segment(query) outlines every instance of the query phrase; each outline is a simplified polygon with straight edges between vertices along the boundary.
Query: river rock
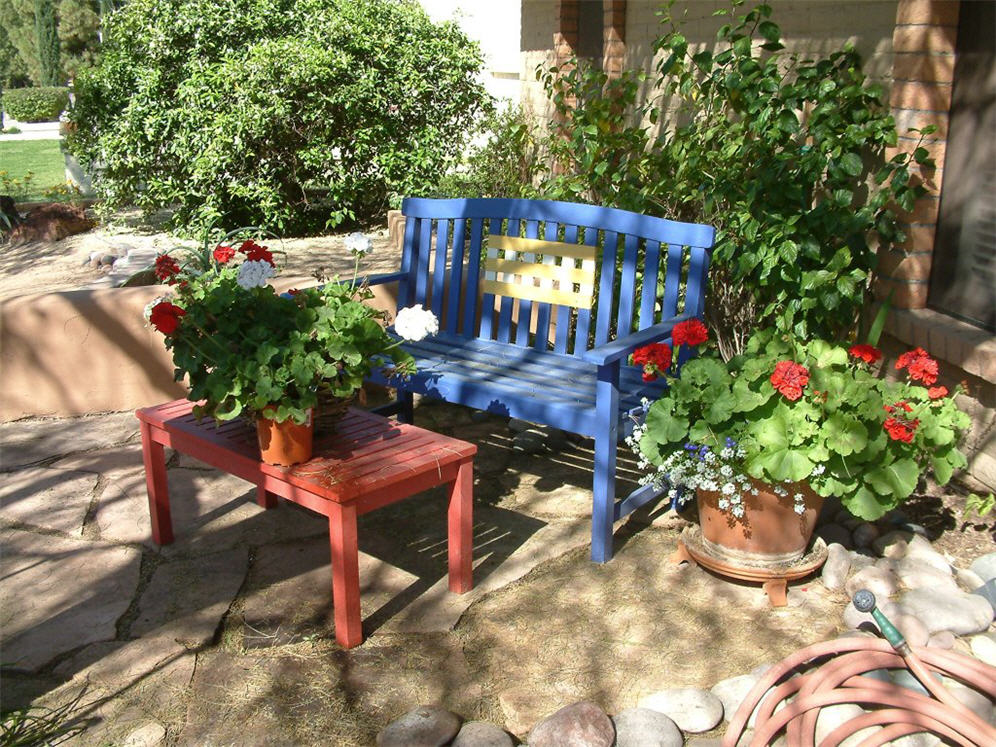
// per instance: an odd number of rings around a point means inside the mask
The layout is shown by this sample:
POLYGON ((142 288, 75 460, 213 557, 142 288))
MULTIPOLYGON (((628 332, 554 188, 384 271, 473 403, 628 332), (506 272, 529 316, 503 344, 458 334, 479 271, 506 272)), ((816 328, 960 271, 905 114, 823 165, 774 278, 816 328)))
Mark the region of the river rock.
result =
POLYGON ((872 548, 880 557, 900 558, 905 556, 908 550, 909 545, 913 540, 916 535, 912 533, 899 530, 892 530, 882 535, 872 542, 872 548))
POLYGON ((825 587, 830 590, 838 590, 844 587, 851 565, 850 554, 842 544, 834 542, 828 545, 828 554, 821 573, 821 579, 825 587))
POLYGON ((984 598, 990 605, 996 614, 996 579, 990 579, 981 586, 973 590, 971 593, 977 596, 984 598))
POLYGON ((684 740, 680 730, 673 720, 662 713, 646 708, 630 708, 612 717, 616 735, 615 747, 682 747, 684 740))
MULTIPOLYGON (((719 698, 723 705, 724 711, 724 721, 730 722, 739 707, 751 690, 760 679, 761 675, 746 674, 725 679, 716 684, 710 691, 714 695, 719 698)), ((749 719, 748 726, 753 726, 753 722, 749 719)))
POLYGON ((457 715, 436 705, 423 705, 409 712, 392 722, 377 735, 376 744, 380 747, 441 747, 450 743, 459 732, 461 720, 457 715))
POLYGON ((852 539, 856 547, 863 548, 871 547, 873 541, 880 536, 880 531, 876 526, 868 522, 863 522, 853 529, 852 534, 852 539))
POLYGON ((919 647, 927 645, 930 633, 925 625, 920 619, 913 615, 905 614, 899 614, 891 618, 891 622, 900 632, 910 645, 919 647))
POLYGON ((934 633, 930 635, 927 644, 930 647, 944 650, 948 650, 952 649, 955 643, 955 636, 949 631, 945 630, 934 633))
POLYGON ((956 569, 955 574, 958 585, 963 591, 971 592, 983 585, 985 582, 980 576, 970 569, 956 569))
MULTIPOLYGON (((850 703, 827 706, 821 709, 816 723, 816 744, 821 744, 828 735, 836 728, 862 715, 865 711, 858 705, 850 703)), ((863 738, 877 731, 879 727, 871 727, 856 733, 863 738)), ((856 744, 860 739, 852 743, 856 744)))
POLYGON ((992 552, 977 558, 970 566, 970 570, 977 574, 984 582, 989 580, 996 579, 996 552, 992 552))
POLYGON ((835 543, 849 549, 853 548, 853 543, 851 537, 851 532, 841 525, 834 523, 830 523, 822 526, 817 529, 815 533, 818 537, 822 538, 828 546, 835 543))
POLYGON ((504 730, 491 723, 478 721, 464 723, 450 747, 513 747, 513 740, 504 730))
POLYGON ((957 635, 968 635, 984 631, 988 628, 993 619, 993 609, 986 600, 981 597, 956 590, 920 588, 909 591, 900 599, 900 607, 904 613, 915 615, 926 625, 929 633, 948 630, 957 635))
POLYGON ((996 667, 996 634, 990 632, 973 636, 970 640, 971 649, 974 656, 981 661, 992 666, 996 667))
POLYGON ((529 734, 528 743, 531 747, 606 747, 611 747, 615 739, 615 731, 612 722, 601 707, 592 702, 582 701, 562 708, 549 716, 536 725, 529 734))
POLYGON ((849 596, 853 596, 855 592, 861 589, 866 589, 872 592, 880 602, 896 594, 899 588, 899 580, 895 573, 885 569, 872 566, 860 570, 845 582, 845 589, 849 596))
MULTIPOLYGON (((859 612, 854 606, 852 600, 845 608, 843 615, 843 621, 848 628, 855 629, 860 627, 865 623, 869 623, 873 629, 877 630, 877 625, 872 617, 870 613, 859 612)), ((896 605, 892 602, 888 600, 877 600, 877 606, 887 617, 891 618, 895 617, 898 611, 896 605)))
POLYGON ((851 572, 856 572, 861 569, 873 566, 875 563, 876 559, 860 551, 852 551, 849 553, 851 566, 851 572))
POLYGON ((957 583, 949 569, 943 570, 938 569, 936 565, 915 554, 910 554, 895 563, 895 572, 902 584, 908 589, 923 588, 944 588, 957 591, 957 583))
POLYGON ((901 560, 913 560, 931 566, 941 572, 951 574, 951 566, 947 559, 940 553, 929 546, 926 547, 913 543, 909 546, 906 556, 901 560))
POLYGON ((680 688, 660 691, 640 699, 639 706, 661 712, 670 717, 683 732, 699 733, 708 731, 719 724, 723 717, 723 703, 717 696, 708 691, 694 688, 680 688))

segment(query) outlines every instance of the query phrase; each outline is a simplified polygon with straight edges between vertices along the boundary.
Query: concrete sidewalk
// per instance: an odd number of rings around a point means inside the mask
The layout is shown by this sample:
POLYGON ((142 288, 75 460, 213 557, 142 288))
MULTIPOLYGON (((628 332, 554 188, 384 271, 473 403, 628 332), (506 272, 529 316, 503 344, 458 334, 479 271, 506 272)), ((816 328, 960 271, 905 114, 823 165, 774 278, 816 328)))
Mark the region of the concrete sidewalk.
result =
POLYGON ((0 134, 0 142, 10 140, 27 140, 60 139, 59 122, 23 123, 17 121, 9 118, 4 118, 4 128, 16 128, 21 130, 21 133, 11 134, 0 134))

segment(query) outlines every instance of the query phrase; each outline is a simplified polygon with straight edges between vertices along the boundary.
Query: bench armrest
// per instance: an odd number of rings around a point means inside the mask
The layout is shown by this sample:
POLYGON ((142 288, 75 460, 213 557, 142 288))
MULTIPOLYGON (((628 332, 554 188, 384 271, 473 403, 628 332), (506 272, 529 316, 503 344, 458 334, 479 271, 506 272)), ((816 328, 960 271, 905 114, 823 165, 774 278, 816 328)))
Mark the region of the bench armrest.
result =
POLYGON ((699 317, 697 314, 688 313, 670 319, 651 326, 645 329, 617 339, 584 352, 582 358, 587 361, 601 366, 614 362, 626 357, 637 348, 660 340, 668 336, 673 328, 677 323, 699 317))

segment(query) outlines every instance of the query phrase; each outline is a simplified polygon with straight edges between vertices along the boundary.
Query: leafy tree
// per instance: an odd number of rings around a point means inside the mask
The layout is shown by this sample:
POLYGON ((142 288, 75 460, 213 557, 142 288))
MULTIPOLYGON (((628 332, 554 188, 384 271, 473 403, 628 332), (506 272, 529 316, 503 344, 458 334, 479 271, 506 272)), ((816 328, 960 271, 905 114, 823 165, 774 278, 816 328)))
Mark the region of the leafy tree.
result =
POLYGON ((61 47, 62 70, 66 79, 74 78, 81 67, 94 64, 99 46, 98 38, 100 25, 100 17, 98 13, 98 3, 94 0, 60 0, 58 7, 59 36, 61 47))
POLYGON ((476 78, 482 63, 480 51, 453 23, 434 24, 413 0, 133 0, 105 19, 103 55, 95 68, 79 73, 74 120, 79 128, 69 145, 84 164, 98 166, 96 186, 111 208, 132 203, 147 209, 174 207, 176 224, 192 230, 215 223, 264 225, 276 231, 311 232, 380 213, 396 195, 409 193, 434 182, 461 150, 465 134, 489 101, 476 78))
POLYGON ((40 75, 40 82, 42 86, 57 86, 63 83, 60 66, 60 44, 55 7, 52 0, 35 0, 34 14, 40 75))
POLYGON ((39 80, 39 71, 37 49, 37 42, 34 23, 34 0, 0 0, 0 31, 14 51, 7 68, 3 81, 6 87, 23 86, 39 80))

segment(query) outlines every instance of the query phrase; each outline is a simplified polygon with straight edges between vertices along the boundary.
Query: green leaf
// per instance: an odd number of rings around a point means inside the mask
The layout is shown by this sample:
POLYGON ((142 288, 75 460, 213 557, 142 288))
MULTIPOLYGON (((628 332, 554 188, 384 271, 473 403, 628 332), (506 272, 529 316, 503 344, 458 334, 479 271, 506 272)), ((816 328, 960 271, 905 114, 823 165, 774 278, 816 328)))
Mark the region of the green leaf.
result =
POLYGON ((885 503, 872 491, 862 485, 853 495, 842 495, 842 502, 845 508, 856 517, 869 521, 873 521, 883 516, 892 505, 885 503))
POLYGON ((840 165, 841 169, 848 175, 854 177, 859 176, 863 168, 863 162, 861 156, 855 153, 847 153, 841 158, 840 165))
POLYGON ((904 458, 890 464, 871 471, 866 476, 866 482, 880 495, 900 500, 906 498, 915 490, 920 472, 915 462, 910 458, 904 458))
POLYGON ((770 21, 762 21, 758 27, 758 32, 769 42, 779 42, 780 30, 777 24, 770 21))
POLYGON ((806 479, 810 476, 815 465, 804 451, 795 449, 782 449, 762 452, 761 461, 767 473, 773 480, 798 482, 806 479))
POLYGON ((859 421, 836 412, 825 421, 820 431, 820 437, 826 440, 827 448, 843 456, 847 456, 864 449, 868 442, 868 433, 866 427, 859 421))

